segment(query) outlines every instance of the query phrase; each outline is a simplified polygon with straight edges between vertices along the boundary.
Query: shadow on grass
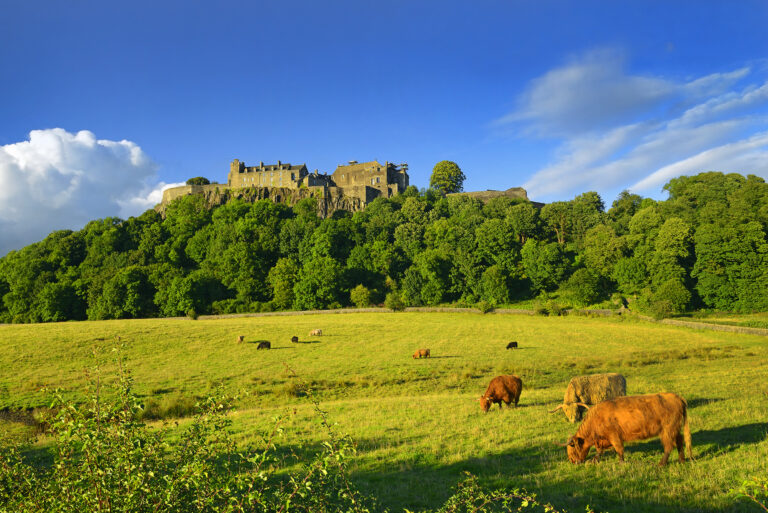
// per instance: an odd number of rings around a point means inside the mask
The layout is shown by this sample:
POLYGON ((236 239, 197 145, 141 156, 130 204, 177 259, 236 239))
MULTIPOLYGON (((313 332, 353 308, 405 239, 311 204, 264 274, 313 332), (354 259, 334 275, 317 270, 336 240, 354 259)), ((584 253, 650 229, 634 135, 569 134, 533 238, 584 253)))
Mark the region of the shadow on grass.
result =
POLYGON ((696 398, 686 401, 689 409, 693 409, 701 406, 705 406, 713 403, 722 401, 724 399, 718 398, 714 398, 710 399, 704 398, 696 398))
POLYGON ((444 355, 442 356, 430 356, 430 359, 453 358, 460 358, 460 356, 454 355, 444 355))
MULTIPOLYGON (((470 458, 448 465, 424 461, 425 457, 416 455, 407 460, 388 463, 385 470, 360 470, 352 472, 351 479, 363 493, 376 497, 380 505, 390 511, 401 511, 405 508, 412 511, 433 510, 440 507, 455 492, 457 484, 465 479, 467 472, 477 476, 481 485, 487 489, 524 489, 537 495, 542 501, 551 503, 559 510, 571 512, 583 511, 588 504, 597 511, 633 511, 673 513, 719 513, 739 511, 750 511, 749 506, 732 503, 725 507, 708 506, 706 497, 668 494, 664 499, 649 499, 645 492, 650 474, 654 476, 662 472, 673 472, 673 468, 683 468, 676 461, 666 468, 658 469, 656 458, 630 459, 620 467, 613 452, 604 454, 599 465, 616 471, 596 472, 593 465, 573 465, 568 462, 564 449, 543 444, 483 457, 470 458), (616 486, 616 472, 633 466, 638 470, 623 476, 625 482, 620 486, 616 486), (543 480, 535 474, 549 474, 543 480)), ((652 448, 661 459, 662 448, 658 445, 652 448)))

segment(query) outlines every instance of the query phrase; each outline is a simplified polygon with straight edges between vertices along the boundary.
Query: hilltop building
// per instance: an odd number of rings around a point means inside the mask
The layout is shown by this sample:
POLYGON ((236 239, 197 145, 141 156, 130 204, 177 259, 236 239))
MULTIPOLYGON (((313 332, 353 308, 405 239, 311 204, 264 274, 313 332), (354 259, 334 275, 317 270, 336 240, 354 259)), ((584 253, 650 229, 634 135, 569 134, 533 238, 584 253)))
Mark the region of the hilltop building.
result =
POLYGON ((322 198, 321 212, 325 215, 339 209, 354 210, 361 209, 378 197, 390 198, 405 191, 409 184, 406 164, 380 163, 376 160, 362 163, 351 161, 347 164, 338 166, 332 174, 315 172, 310 173, 305 164, 294 165, 280 161, 275 164, 260 162, 258 166, 247 166, 237 158, 231 162, 226 184, 188 185, 164 190, 162 203, 157 207, 162 211, 170 202, 179 197, 192 194, 204 194, 213 204, 232 197, 269 198, 276 202, 293 202, 306 197, 322 198))

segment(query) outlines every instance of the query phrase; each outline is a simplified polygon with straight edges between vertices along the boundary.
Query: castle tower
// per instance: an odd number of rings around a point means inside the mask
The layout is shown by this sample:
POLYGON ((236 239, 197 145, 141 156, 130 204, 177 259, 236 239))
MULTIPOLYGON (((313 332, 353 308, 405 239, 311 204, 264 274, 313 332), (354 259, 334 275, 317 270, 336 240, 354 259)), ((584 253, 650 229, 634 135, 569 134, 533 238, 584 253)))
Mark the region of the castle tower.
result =
POLYGON ((238 174, 244 172, 244 163, 239 161, 239 159, 234 159, 230 166, 230 170, 228 176, 228 186, 232 186, 238 174))

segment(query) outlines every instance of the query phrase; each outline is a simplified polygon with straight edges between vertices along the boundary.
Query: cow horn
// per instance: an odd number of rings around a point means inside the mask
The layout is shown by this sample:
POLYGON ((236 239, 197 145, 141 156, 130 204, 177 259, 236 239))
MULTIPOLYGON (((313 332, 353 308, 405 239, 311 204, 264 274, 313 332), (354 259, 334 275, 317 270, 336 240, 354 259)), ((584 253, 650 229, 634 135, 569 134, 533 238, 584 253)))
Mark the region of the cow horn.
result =
POLYGON ((558 406, 558 407, 548 413, 554 413, 563 408, 564 406, 564 404, 562 404, 558 406))
POLYGON ((581 406, 587 409, 589 409, 589 406, 586 404, 582 403, 578 402, 580 403, 575 403, 576 405, 581 406))

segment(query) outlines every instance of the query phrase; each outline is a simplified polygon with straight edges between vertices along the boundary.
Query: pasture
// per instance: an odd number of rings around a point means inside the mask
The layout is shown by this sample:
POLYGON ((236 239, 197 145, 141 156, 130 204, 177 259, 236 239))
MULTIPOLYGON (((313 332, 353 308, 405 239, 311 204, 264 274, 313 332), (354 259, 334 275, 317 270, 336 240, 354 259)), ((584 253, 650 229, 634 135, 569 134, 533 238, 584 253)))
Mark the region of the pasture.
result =
MULTIPOLYGON (((350 475, 356 485, 392 512, 440 507, 467 471, 477 475, 485 487, 521 487, 570 512, 583 511, 587 504, 599 511, 630 512, 757 511, 755 505, 737 501, 726 492, 749 476, 765 475, 768 462, 768 341, 762 336, 695 330, 622 318, 548 317, 462 313, 363 313, 233 318, 211 320, 159 319, 0 326, 0 408, 30 408, 47 404, 40 387, 61 387, 72 397, 81 395, 85 369, 99 364, 108 376, 115 335, 122 338, 137 392, 167 417, 221 384, 230 392, 243 391, 238 410, 231 415, 237 438, 244 446, 272 428, 278 415, 285 431, 280 443, 287 454, 306 455, 315 451, 325 438, 312 404, 301 392, 298 380, 305 382, 337 428, 355 439, 358 450, 350 475), (618 371, 626 377, 628 394, 672 391, 688 399, 695 462, 656 467, 662 453, 658 439, 627 444, 624 465, 609 451, 599 464, 570 465, 562 447, 555 447, 577 429, 560 414, 547 413, 560 403, 569 378, 577 374, 618 371), (519 407, 482 413, 477 401, 494 375, 516 373, 524 383, 519 407), (431 358, 412 359, 417 348, 430 348, 431 358), (257 351, 257 343, 270 340, 272 349, 257 351), (519 349, 505 350, 511 340, 519 341, 519 349), (322 336, 308 336, 314 328, 323 328, 322 336), (245 343, 237 343, 237 335, 245 335, 245 343)), ((7 436, 23 436, 24 427, 6 420, 7 436)))

